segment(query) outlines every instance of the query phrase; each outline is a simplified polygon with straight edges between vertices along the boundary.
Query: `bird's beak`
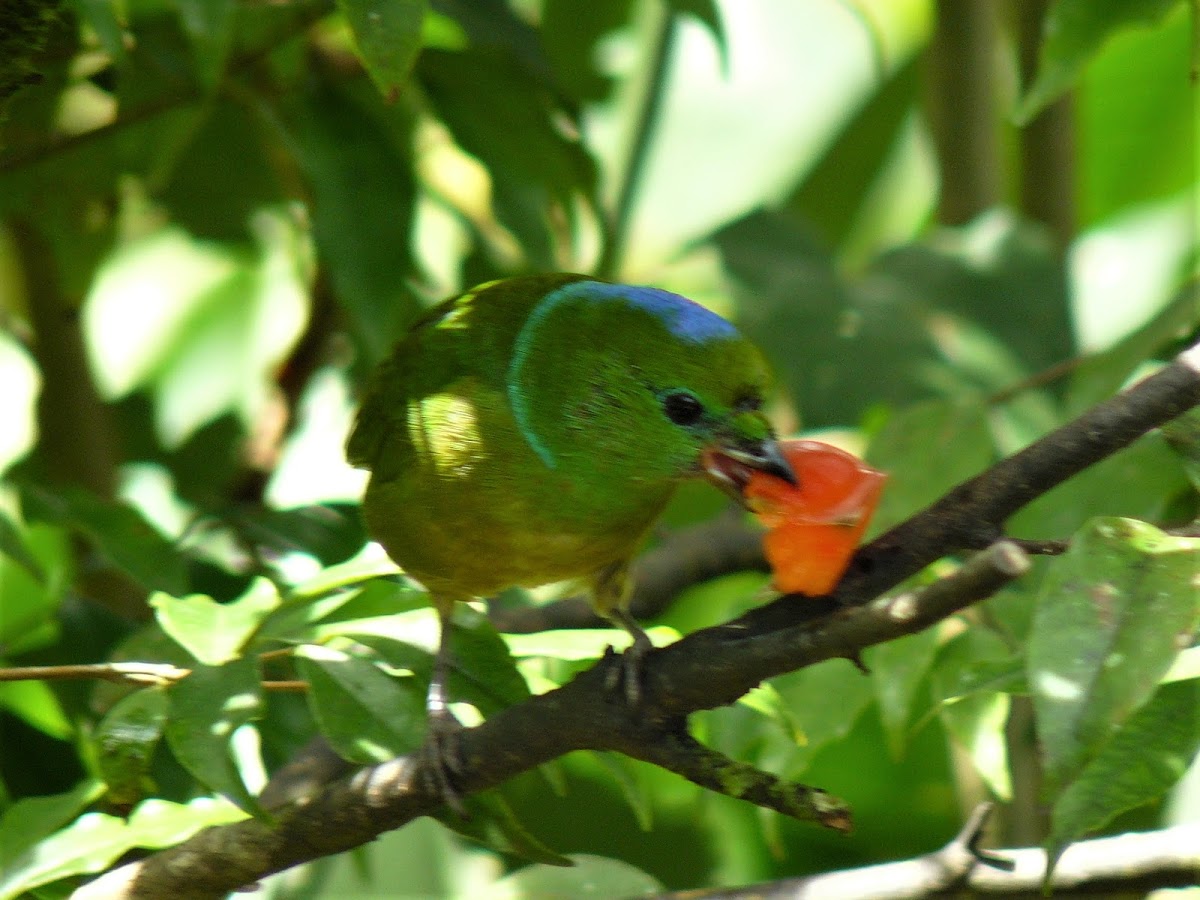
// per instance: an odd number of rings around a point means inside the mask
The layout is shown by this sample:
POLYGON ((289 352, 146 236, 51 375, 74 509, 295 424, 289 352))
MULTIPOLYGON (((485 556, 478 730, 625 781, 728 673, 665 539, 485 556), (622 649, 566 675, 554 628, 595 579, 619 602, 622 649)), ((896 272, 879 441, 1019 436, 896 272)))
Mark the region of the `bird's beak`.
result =
POLYGON ((739 501, 744 503, 743 492, 754 471, 760 471, 774 476, 798 487, 799 481, 794 471, 782 453, 778 443, 773 437, 760 440, 728 442, 721 441, 707 447, 702 454, 702 465, 705 477, 716 486, 739 501))

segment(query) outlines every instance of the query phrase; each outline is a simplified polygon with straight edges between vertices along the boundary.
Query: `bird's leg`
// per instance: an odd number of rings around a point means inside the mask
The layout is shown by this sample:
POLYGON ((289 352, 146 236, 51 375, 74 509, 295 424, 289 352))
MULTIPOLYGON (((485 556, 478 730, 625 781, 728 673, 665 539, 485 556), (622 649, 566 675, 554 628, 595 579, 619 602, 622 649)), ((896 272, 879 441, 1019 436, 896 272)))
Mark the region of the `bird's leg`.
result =
POLYGON ((447 689, 449 669, 451 622, 454 602, 438 604, 440 631, 438 650, 435 656, 426 702, 427 718, 427 735, 422 751, 426 761, 432 785, 456 814, 464 818, 468 817, 462 796, 452 782, 452 775, 463 771, 459 739, 463 726, 450 710, 447 689))
POLYGON ((628 561, 622 560, 606 566, 593 576, 591 585, 593 603, 598 612, 626 630, 633 639, 633 643, 622 655, 619 667, 610 669, 606 682, 608 690, 616 690, 620 685, 630 706, 636 706, 640 703, 642 684, 642 662, 653 645, 646 632, 627 610, 630 587, 628 561))
POLYGON ((654 647, 647 633, 625 608, 617 607, 609 612, 610 618, 626 630, 633 637, 633 642, 621 656, 620 667, 611 670, 608 686, 610 690, 616 690, 619 681, 629 705, 635 707, 640 704, 642 684, 642 666, 645 656, 654 647))

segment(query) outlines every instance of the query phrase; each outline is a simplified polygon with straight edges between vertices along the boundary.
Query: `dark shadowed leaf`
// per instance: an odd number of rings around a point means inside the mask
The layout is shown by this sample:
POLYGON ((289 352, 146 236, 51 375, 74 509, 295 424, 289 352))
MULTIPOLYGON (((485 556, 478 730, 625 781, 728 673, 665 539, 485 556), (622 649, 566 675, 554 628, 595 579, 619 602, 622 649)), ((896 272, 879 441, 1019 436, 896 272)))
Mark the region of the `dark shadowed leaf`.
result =
POLYGON ((422 24, 428 8, 428 0, 337 0, 337 5, 351 28, 357 49, 365 67, 383 96, 393 101, 407 80, 422 44, 422 24))
POLYGON ((97 727, 91 741, 95 748, 97 765, 106 785, 108 801, 120 805, 131 805, 141 799, 150 787, 148 775, 154 752, 162 736, 167 714, 167 697, 163 688, 149 687, 128 695, 109 710, 97 727))
POLYGON ((573 862, 550 848, 531 833, 517 817, 499 789, 468 796, 464 801, 471 818, 464 820, 445 811, 436 817, 456 832, 495 850, 534 862, 555 866, 572 866, 573 862))
POLYGON ((1051 832, 1046 845, 1051 860, 1056 861, 1068 844, 1101 828, 1119 814, 1157 800, 1178 783, 1194 760, 1200 745, 1200 679, 1165 684, 1135 713, 1057 798, 1051 813, 1051 832))

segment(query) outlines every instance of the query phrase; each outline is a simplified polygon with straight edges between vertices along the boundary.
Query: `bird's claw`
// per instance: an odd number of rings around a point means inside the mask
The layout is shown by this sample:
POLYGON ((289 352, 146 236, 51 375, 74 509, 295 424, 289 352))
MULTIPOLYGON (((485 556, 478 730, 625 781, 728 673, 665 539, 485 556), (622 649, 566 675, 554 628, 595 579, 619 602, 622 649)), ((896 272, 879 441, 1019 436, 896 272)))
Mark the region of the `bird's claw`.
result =
POLYGON ((464 768, 460 738, 463 726, 447 707, 435 712, 430 712, 426 740, 419 751, 425 763, 424 768, 429 788, 440 796, 455 814, 464 819, 470 818, 462 795, 454 783, 454 777, 462 774, 464 768))
MULTIPOLYGON (((605 688, 611 692, 622 692, 628 705, 635 708, 640 705, 642 694, 643 672, 643 663, 648 652, 653 649, 653 644, 645 633, 639 629, 639 633, 635 633, 633 642, 608 669, 605 679, 605 688)), ((615 653, 610 646, 608 653, 615 653)))

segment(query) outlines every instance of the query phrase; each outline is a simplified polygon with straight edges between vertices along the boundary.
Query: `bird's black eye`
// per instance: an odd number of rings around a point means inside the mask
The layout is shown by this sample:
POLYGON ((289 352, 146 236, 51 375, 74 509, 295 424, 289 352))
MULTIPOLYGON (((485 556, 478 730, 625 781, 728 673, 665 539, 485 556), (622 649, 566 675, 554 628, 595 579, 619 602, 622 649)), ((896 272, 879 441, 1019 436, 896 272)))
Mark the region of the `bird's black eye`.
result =
POLYGON ((704 412, 703 406, 695 396, 685 391, 676 391, 666 394, 662 399, 662 406, 665 413, 672 422, 681 426, 688 426, 696 424, 702 417, 704 412))

